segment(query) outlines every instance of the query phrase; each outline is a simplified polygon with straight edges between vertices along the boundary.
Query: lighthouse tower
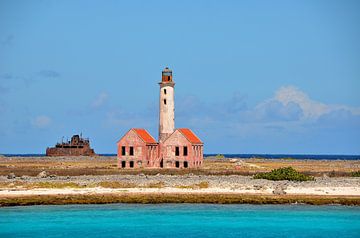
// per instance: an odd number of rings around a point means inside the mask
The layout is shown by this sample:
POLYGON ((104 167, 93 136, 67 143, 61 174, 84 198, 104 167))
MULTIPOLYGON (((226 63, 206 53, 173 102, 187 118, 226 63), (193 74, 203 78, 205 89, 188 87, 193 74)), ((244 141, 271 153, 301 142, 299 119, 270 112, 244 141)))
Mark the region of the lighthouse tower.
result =
POLYGON ((160 87, 159 120, 159 142, 162 143, 169 136, 173 133, 175 128, 174 107, 174 88, 175 84, 172 78, 172 72, 167 66, 162 72, 162 81, 159 83, 160 87))

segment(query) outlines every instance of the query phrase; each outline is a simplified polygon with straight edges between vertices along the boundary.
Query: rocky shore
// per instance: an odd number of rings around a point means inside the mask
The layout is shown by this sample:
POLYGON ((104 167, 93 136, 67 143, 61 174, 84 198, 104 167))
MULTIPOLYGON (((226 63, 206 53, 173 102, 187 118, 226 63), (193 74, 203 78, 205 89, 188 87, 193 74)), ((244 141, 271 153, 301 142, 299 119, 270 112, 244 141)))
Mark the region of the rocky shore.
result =
POLYGON ((234 159, 225 161, 213 159, 205 160, 203 168, 196 170, 148 170, 144 169, 136 170, 122 170, 116 167, 116 158, 99 157, 95 158, 49 158, 45 157, 29 158, 0 158, 0 206, 46 204, 68 204, 130 202, 150 203, 171 202, 239 203, 270 204, 283 203, 334 204, 360 205, 360 177, 350 177, 351 173, 360 169, 360 161, 321 161, 249 159, 248 160, 234 159), (269 171, 273 169, 288 166, 315 177, 314 181, 299 182, 283 181, 272 181, 261 179, 253 179, 253 174, 269 171))
POLYGON ((254 179, 250 176, 230 175, 226 176, 199 175, 187 174, 189 175, 163 175, 159 174, 155 175, 147 175, 143 174, 135 175, 106 175, 64 176, 59 176, 48 174, 44 170, 35 177, 27 176, 16 177, 15 175, 4 176, 0 176, 0 183, 9 183, 13 182, 32 183, 46 182, 49 183, 65 183, 72 182, 84 187, 91 187, 89 186, 103 182, 117 182, 120 184, 132 184, 136 187, 145 187, 151 184, 161 183, 165 187, 170 187, 189 186, 203 182, 208 183, 208 187, 214 188, 245 189, 252 189, 259 190, 274 189, 279 187, 288 188, 286 187, 301 188, 329 187, 346 189, 347 187, 360 188, 360 177, 336 177, 332 178, 328 177, 321 177, 315 178, 315 181, 298 182, 288 181, 271 181, 263 179, 254 179))
POLYGON ((142 174, 136 175, 79 176, 53 176, 41 173, 35 177, 25 176, 17 177, 0 176, 0 206, 15 205, 44 204, 52 204, 83 203, 101 203, 101 197, 107 197, 106 202, 148 202, 155 203, 154 199, 159 198, 158 202, 207 202, 222 203, 227 201, 233 203, 242 203, 246 201, 250 203, 266 202, 275 203, 274 199, 277 198, 279 203, 292 203, 296 202, 313 204, 331 204, 336 203, 354 205, 360 205, 360 178, 331 178, 327 177, 317 178, 313 181, 300 182, 282 181, 271 181, 260 179, 254 179, 249 176, 232 175, 228 176, 188 175, 184 176, 174 175, 157 175, 151 176, 142 174))

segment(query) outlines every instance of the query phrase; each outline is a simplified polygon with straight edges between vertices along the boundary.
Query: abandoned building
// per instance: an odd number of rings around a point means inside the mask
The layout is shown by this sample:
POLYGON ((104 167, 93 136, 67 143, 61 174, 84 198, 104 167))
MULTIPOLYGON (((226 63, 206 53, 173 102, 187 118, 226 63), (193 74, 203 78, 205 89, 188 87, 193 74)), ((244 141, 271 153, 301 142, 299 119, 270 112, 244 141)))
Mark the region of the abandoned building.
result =
POLYGON ((172 71, 166 67, 162 72, 162 81, 158 84, 160 85, 159 120, 159 129, 158 142, 144 129, 134 128, 130 129, 117 143, 118 168, 197 168, 203 165, 203 143, 189 128, 183 128, 175 129, 174 84, 172 76, 172 71))
POLYGON ((69 141, 58 143, 54 146, 56 147, 47 148, 46 151, 46 156, 92 156, 96 155, 93 149, 91 149, 89 139, 82 138, 82 136, 77 135, 73 135, 70 141, 69 141))

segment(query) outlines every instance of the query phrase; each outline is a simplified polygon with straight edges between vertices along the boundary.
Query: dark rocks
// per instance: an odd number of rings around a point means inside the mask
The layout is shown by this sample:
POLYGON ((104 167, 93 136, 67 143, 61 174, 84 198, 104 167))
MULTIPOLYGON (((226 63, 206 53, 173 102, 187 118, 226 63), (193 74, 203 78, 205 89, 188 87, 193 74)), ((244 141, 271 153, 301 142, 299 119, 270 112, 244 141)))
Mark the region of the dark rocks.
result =
POLYGON ((7 175, 7 179, 15 179, 16 177, 17 176, 13 173, 9 173, 11 174, 7 175))
POLYGON ((273 194, 278 195, 282 195, 286 194, 285 189, 285 187, 283 186, 279 186, 275 187, 275 189, 273 190, 273 194))
POLYGON ((255 185, 253 186, 255 190, 260 190, 264 188, 264 186, 262 185, 255 185))

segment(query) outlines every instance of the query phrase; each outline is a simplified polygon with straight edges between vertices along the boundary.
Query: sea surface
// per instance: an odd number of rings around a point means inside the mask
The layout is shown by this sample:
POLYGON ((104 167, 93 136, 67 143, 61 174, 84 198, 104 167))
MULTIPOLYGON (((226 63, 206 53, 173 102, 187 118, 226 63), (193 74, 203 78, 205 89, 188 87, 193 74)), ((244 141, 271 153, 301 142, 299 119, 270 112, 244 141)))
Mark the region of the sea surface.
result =
MULTIPOLYGON (((254 158, 275 159, 291 158, 296 159, 307 160, 305 159, 318 160, 360 160, 360 155, 321 155, 301 154, 221 154, 226 158, 240 158, 247 159, 254 158)), ((46 155, 44 154, 4 154, 4 156, 13 157, 42 157, 46 155)), ((116 154, 99 154, 102 156, 116 156, 116 154)), ((212 156, 216 156, 218 154, 204 154, 204 157, 212 156)))
POLYGON ((247 238, 274 237, 278 238, 305 237, 343 238, 360 237, 360 207, 336 206, 281 205, 230 205, 184 204, 139 205, 123 204, 112 204, 110 205, 79 205, 11 207, 0 208, 0 237, 84 237, 88 238, 99 237, 166 237, 177 238, 200 237, 236 237, 247 238))

